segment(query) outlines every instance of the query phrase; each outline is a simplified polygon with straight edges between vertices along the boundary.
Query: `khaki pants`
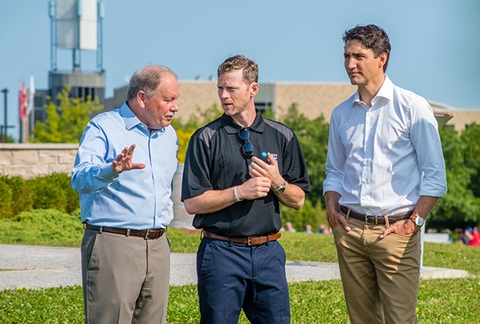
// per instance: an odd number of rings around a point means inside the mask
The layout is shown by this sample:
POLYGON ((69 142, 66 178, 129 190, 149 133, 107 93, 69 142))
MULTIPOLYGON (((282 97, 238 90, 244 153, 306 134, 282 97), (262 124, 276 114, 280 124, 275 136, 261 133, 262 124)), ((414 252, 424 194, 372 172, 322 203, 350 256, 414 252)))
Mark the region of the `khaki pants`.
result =
POLYGON ((157 240, 147 240, 143 238, 109 233, 90 230, 86 230, 82 242, 82 277, 86 323, 90 324, 97 323, 101 324, 120 323, 139 323, 143 324, 158 323, 165 323, 168 300, 170 273, 170 248, 165 234, 157 240))
POLYGON ((346 232, 341 224, 333 228, 334 239, 337 250, 340 272, 348 311, 351 323, 356 324, 398 324, 417 323, 416 308, 418 294, 420 265, 420 235, 409 237, 391 234, 380 240, 379 236, 384 230, 386 225, 366 225, 364 221, 350 218, 348 221, 351 227, 351 232, 346 232))

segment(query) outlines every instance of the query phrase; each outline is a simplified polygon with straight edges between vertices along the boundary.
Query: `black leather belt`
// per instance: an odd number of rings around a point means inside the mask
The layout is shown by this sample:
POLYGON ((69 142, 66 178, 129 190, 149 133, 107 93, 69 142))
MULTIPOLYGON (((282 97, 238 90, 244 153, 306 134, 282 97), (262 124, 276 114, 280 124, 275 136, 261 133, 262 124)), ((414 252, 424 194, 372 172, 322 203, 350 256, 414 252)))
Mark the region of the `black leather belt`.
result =
MULTIPOLYGON (((340 206, 339 210, 346 215, 348 214, 350 218, 351 217, 363 221, 367 224, 378 224, 385 225, 385 216, 375 216, 358 213, 352 210, 345 206, 340 206)), ((413 211, 408 211, 410 212, 395 215, 387 216, 390 224, 392 224, 398 221, 408 219, 413 213, 413 211)))
POLYGON ((86 229, 91 230, 110 233, 123 235, 127 237, 132 236, 137 237, 141 237, 147 240, 160 238, 165 232, 165 229, 156 229, 138 230, 118 228, 108 227, 103 227, 91 225, 87 223, 86 225, 86 229))

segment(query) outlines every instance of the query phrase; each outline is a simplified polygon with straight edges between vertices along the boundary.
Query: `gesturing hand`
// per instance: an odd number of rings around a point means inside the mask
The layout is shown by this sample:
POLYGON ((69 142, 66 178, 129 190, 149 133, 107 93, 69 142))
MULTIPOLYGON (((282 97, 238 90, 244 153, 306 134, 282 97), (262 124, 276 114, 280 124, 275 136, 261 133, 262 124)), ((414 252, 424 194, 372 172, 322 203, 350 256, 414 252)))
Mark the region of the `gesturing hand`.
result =
POLYGON ((124 171, 126 171, 134 169, 141 169, 145 168, 145 164, 139 163, 133 163, 132 159, 133 155, 136 146, 137 145, 133 144, 128 148, 126 146, 113 162, 112 165, 113 171, 117 173, 118 174, 124 171))

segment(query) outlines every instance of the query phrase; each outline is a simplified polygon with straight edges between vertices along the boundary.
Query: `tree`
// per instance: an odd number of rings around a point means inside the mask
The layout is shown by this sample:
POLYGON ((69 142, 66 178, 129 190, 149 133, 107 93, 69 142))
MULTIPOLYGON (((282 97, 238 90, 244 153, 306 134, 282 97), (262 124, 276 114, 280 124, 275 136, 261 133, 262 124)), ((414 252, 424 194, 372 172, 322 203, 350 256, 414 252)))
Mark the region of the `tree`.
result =
POLYGON ((325 119, 323 115, 312 120, 307 117, 298 111, 298 104, 294 103, 288 109, 285 115, 282 116, 282 121, 294 131, 298 138, 304 154, 307 164, 311 187, 311 192, 307 195, 307 199, 310 200, 313 206, 320 204, 325 208, 325 202, 323 194, 323 182, 325 178, 326 167, 325 166, 328 142, 329 124, 325 122, 325 119))
POLYGON ((460 138, 462 142, 465 146, 464 153, 464 158, 465 166, 469 168, 470 174, 470 185, 469 187, 472 191, 476 198, 480 198, 480 131, 480 125, 473 123, 469 125, 468 124, 465 130, 461 133, 460 138))
POLYGON ((15 143, 15 139, 11 135, 7 135, 6 139, 5 141, 5 136, 4 134, 0 134, 0 143, 15 143))
POLYGON ((452 229, 459 228, 463 228, 466 223, 475 223, 480 221, 480 216, 478 212, 480 209, 480 199, 473 194, 471 187, 471 175, 475 173, 473 169, 465 163, 466 152, 469 150, 468 142, 464 141, 453 128, 447 126, 439 130, 441 136, 443 152, 445 160, 446 168, 448 192, 444 197, 439 200, 428 219, 428 224, 430 228, 448 228, 452 229))
POLYGON ((211 106, 203 111, 197 106, 197 113, 191 115, 187 121, 184 124, 181 119, 173 119, 172 125, 176 131, 178 139, 178 157, 179 163, 183 163, 185 159, 186 152, 191 135, 200 127, 213 120, 219 117, 223 113, 215 103, 211 106))
POLYGON ((92 116, 95 112, 100 111, 103 107, 99 102, 97 96, 92 100, 89 95, 85 101, 81 98, 72 98, 68 95, 72 87, 68 85, 56 96, 59 101, 59 106, 56 106, 50 98, 48 98, 48 103, 46 108, 47 118, 45 122, 37 122, 33 133, 33 137, 30 138, 30 142, 35 143, 79 143, 84 129, 92 116))

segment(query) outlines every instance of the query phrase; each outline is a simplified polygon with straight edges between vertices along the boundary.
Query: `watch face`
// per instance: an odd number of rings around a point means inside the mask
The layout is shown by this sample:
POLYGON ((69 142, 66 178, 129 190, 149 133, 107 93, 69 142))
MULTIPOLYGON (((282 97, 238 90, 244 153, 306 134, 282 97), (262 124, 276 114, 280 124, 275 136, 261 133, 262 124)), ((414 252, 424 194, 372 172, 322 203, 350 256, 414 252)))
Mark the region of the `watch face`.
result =
POLYGON ((415 224, 420 227, 421 225, 422 227, 424 223, 424 219, 422 217, 418 216, 416 216, 414 220, 415 224))
POLYGON ((285 187, 283 187, 285 186, 281 187, 276 190, 275 191, 276 194, 280 194, 284 192, 285 191, 285 187))

